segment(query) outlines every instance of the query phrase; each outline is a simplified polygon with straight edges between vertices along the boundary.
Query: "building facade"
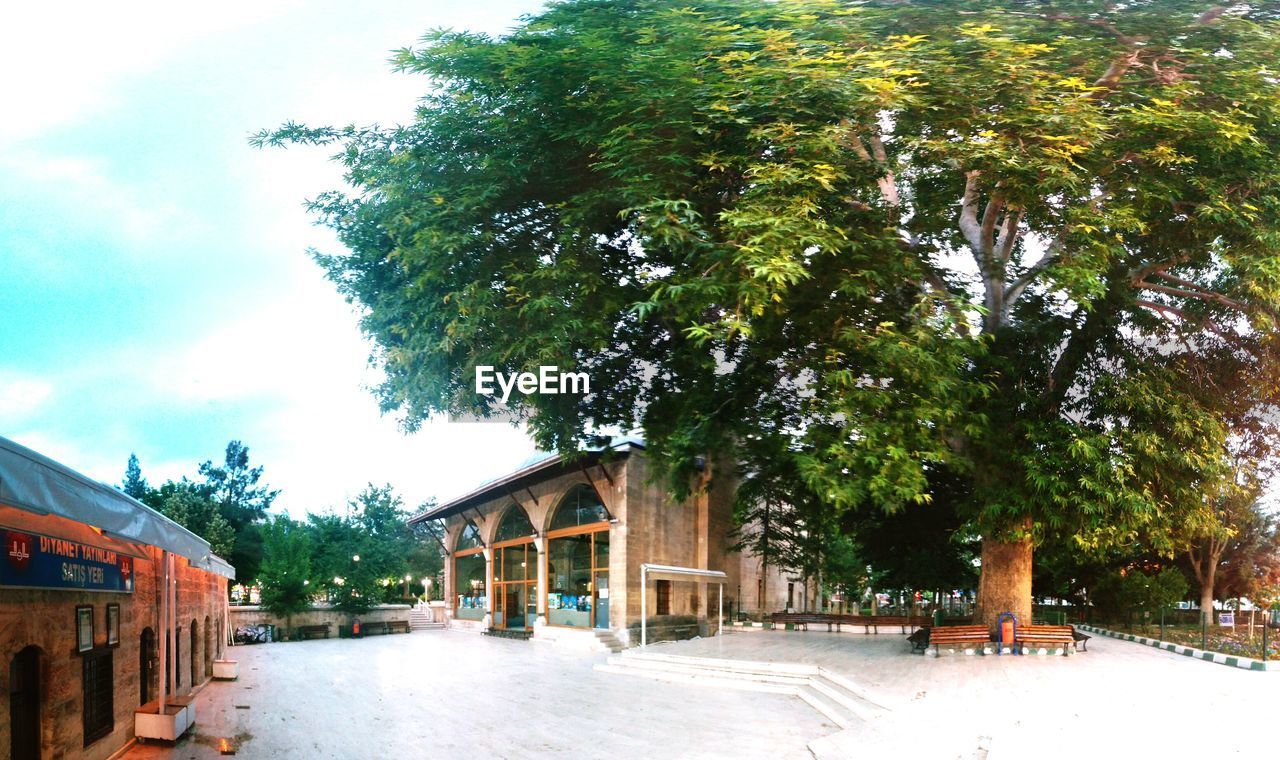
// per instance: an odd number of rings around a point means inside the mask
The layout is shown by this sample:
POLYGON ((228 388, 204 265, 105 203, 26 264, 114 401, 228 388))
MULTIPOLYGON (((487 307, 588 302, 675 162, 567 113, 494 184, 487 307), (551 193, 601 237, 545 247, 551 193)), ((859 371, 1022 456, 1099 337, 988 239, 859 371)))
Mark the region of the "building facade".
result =
POLYGON ((0 745, 10 758, 108 758, 133 741, 136 711, 157 708, 163 677, 165 693, 180 699, 208 680, 226 638, 227 579, 234 573, 195 536, 135 501, 4 439, 0 439, 0 531, 5 553, 0 559, 0 664, 10 687, 0 692, 0 745), (161 619, 165 554, 173 555, 171 624, 161 619))
POLYGON ((572 463, 554 455, 542 457, 467 494, 413 518, 413 522, 443 520, 444 532, 446 609, 452 626, 566 641, 585 641, 607 632, 624 645, 635 642, 642 613, 657 631, 678 623, 687 632, 713 633, 719 612, 720 580, 713 583, 668 579, 650 580, 642 612, 641 564, 662 565, 723 572, 724 613, 761 606, 778 610, 788 582, 781 574, 734 550, 732 478, 708 478, 709 485, 682 501, 674 501, 653 475, 640 439, 620 439, 604 450, 588 452, 572 463))

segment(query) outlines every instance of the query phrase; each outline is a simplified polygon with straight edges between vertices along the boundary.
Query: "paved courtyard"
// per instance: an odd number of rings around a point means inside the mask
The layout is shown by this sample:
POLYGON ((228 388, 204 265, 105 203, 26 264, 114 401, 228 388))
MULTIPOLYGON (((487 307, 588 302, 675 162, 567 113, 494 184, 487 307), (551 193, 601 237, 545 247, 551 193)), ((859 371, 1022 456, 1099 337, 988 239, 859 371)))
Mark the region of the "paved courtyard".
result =
POLYGON ((593 666, 605 656, 565 652, 548 643, 505 640, 448 630, 350 640, 330 639, 232 648, 228 657, 239 660, 239 680, 211 683, 197 696, 197 726, 175 747, 137 746, 127 758, 214 758, 219 737, 238 737, 238 758, 356 758, 373 756, 462 758, 597 757, 624 758, 809 757, 806 742, 837 729, 804 703, 791 696, 717 691, 594 672, 593 666))
POLYGON ((889 711, 875 724, 840 730, 795 696, 721 690, 594 671, 605 656, 567 653, 547 643, 500 640, 463 632, 440 631, 357 640, 326 640, 235 648, 242 672, 237 682, 209 684, 198 696, 198 727, 175 747, 138 746, 128 758, 212 758, 220 737, 236 737, 239 757, 361 757, 373 754, 411 757, 810 758, 810 744, 819 757, 859 757, 897 748, 899 757, 1020 758, 1235 755, 1255 750, 1270 724, 1280 690, 1280 672, 1247 672, 1096 636, 1086 652, 1072 657, 924 657, 908 654, 902 636, 814 632, 736 632, 723 637, 656 645, 650 651, 696 656, 818 664, 855 680, 889 711))

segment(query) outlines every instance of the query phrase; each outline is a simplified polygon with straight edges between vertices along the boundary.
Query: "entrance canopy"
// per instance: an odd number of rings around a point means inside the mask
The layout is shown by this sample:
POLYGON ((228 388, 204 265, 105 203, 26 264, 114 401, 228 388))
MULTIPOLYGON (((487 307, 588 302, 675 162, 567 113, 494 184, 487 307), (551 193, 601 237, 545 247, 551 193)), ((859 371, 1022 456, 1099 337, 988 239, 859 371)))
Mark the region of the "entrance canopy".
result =
POLYGON ((642 563, 640 567, 641 571, 641 648, 647 647, 647 582, 650 577, 659 580, 673 580, 715 583, 719 584, 719 598, 717 628, 717 635, 723 635, 723 588, 728 579, 727 574, 722 571, 647 563, 642 563))
POLYGON ((727 582, 728 576, 722 571, 709 570, 648 563, 644 563, 641 567, 643 572, 650 578, 658 580, 680 580, 685 581, 701 579, 705 582, 727 582))
POLYGON ((0 503, 37 515, 53 515, 100 529, 106 537, 137 544, 154 546, 185 557, 196 567, 230 578, 235 578, 234 568, 213 554, 207 541, 143 504, 116 489, 93 480, 10 440, 0 437, 0 503))

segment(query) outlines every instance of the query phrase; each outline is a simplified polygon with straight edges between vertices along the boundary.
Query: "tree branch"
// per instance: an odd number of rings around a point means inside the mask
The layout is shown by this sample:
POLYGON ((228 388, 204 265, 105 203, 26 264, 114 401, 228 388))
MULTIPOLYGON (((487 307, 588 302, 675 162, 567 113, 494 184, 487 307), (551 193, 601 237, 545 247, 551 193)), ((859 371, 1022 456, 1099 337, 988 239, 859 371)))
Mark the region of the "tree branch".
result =
POLYGON ((1251 313, 1255 308, 1243 302, 1237 301, 1221 294, 1197 286, 1193 289, 1185 288, 1178 288, 1141 281, 1137 283, 1136 287, 1177 297, 1217 303, 1244 313, 1251 313))
MULTIPOLYGON (((1026 288, 1043 272, 1059 260, 1061 253, 1065 246, 1065 237, 1071 226, 1066 224, 1054 240, 1047 248, 1044 255, 1007 289, 1005 296, 1005 301, 1007 305, 1011 306, 1026 288)), ((1094 211, 1112 195, 1111 190, 1106 190, 1088 200, 1087 208, 1094 211)))
POLYGON ((857 133, 852 122, 843 118, 840 125, 845 129, 848 145, 859 158, 878 167, 882 173, 875 181, 887 205, 896 211, 900 208, 901 202, 896 183, 896 177, 889 164, 886 150, 880 136, 873 131, 869 137, 871 151, 857 133))
POLYGON ((1011 214, 1006 210, 1004 222, 1000 234, 998 256, 1001 264, 1007 264, 1017 239, 1021 236, 1018 231, 1025 212, 1017 209, 1016 213, 1011 214))
POLYGON ((982 228, 977 216, 977 210, 979 199, 978 180, 982 172, 978 170, 971 170, 965 174, 966 180, 961 203, 961 211, 959 219, 959 228, 966 240, 969 244, 981 271, 986 272, 985 250, 982 241, 982 228))

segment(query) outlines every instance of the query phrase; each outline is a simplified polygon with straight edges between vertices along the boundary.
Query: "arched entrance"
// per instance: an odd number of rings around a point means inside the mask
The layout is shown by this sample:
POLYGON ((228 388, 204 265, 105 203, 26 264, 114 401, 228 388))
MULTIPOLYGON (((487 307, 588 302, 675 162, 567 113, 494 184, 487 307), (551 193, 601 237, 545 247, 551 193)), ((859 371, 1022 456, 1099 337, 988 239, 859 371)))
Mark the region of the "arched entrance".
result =
POLYGON ((10 757, 14 760, 38 760, 40 753, 40 663, 41 655, 39 647, 29 646, 20 651, 9 663, 10 745, 10 757))
POLYGON ((212 672, 212 662, 214 654, 214 649, 212 636, 213 634, 210 617, 206 616, 204 623, 204 673, 208 674, 212 672))
POLYGON ((139 659, 139 693, 140 705, 145 704, 153 699, 152 690, 152 681, 155 675, 156 644, 154 632, 149 626, 142 631, 140 636, 139 659))
POLYGON ((486 562, 483 552, 483 546, 478 529, 468 520, 456 544, 453 556, 454 568, 453 580, 455 605, 454 610, 455 618, 463 620, 482 620, 487 611, 486 573, 486 562))
POLYGON ((190 649, 189 654, 191 682, 192 688, 199 684, 201 680, 199 650, 198 646, 199 642, 197 621, 193 619, 190 625, 190 649))
POLYGON ((576 487, 565 496, 555 510, 547 535, 548 586, 547 606, 548 624, 585 628, 609 628, 609 514, 593 487, 584 484, 576 487))
POLYGON ((537 604, 537 552, 533 540, 534 529, 523 509, 513 505, 506 513, 499 525, 494 541, 493 566, 495 593, 494 627, 521 630, 531 629, 536 618, 537 604))

